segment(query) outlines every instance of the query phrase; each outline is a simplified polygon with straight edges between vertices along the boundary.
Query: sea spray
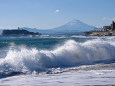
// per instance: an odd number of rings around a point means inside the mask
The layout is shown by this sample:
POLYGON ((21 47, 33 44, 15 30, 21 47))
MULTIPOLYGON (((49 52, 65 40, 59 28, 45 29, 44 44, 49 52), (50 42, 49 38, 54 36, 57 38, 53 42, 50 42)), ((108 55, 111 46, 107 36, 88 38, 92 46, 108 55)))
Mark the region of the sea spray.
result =
POLYGON ((8 52, 7 53, 6 57, 0 60, 0 68, 5 71, 7 70, 11 70, 21 72, 31 71, 32 70, 33 71, 35 69, 39 69, 41 65, 39 64, 39 60, 37 59, 39 59, 37 54, 38 52, 38 50, 34 48, 29 49, 29 47, 27 50, 27 48, 23 46, 24 47, 20 46, 22 47, 13 46, 15 47, 10 48, 8 52))
POLYGON ((100 62, 100 63, 105 61, 107 62, 113 60, 115 60, 115 52, 114 54, 115 48, 115 44, 114 46, 115 41, 114 38, 111 42, 109 39, 105 40, 101 39, 93 39, 95 40, 90 40, 83 43, 79 43, 73 40, 69 40, 67 41, 62 45, 54 49, 48 50, 40 50, 36 48, 29 48, 25 46, 20 46, 12 45, 9 49, 6 56, 5 57, 0 59, 0 71, 10 71, 25 72, 23 73, 29 72, 38 71, 38 72, 44 69, 49 68, 54 68, 61 67, 59 68, 66 67, 70 67, 85 64, 91 64, 95 63, 100 62))

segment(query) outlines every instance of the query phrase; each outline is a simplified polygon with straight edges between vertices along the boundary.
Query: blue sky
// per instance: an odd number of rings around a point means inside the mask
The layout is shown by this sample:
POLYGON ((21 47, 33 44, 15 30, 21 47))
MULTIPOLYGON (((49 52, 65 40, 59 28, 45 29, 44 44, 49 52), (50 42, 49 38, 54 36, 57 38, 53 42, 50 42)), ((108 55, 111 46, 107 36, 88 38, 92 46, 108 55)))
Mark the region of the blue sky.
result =
POLYGON ((81 21, 90 25, 96 26, 99 27, 105 25, 105 24, 108 25, 110 24, 112 20, 115 20, 115 0, 0 0, 0 28, 9 28, 26 27, 33 27, 41 29, 45 29, 57 27, 67 23, 68 22, 74 19, 76 19, 81 20, 81 21))

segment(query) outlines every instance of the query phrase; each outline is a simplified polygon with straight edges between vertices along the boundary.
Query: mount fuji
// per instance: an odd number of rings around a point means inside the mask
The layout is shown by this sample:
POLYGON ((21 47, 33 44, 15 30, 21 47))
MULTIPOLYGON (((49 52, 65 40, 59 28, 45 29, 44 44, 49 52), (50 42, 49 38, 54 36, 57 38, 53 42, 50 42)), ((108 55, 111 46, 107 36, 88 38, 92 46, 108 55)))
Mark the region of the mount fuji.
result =
POLYGON ((79 20, 73 20, 69 22, 64 25, 62 25, 62 26, 51 29, 41 30, 43 29, 29 28, 25 27, 22 29, 25 29, 29 31, 36 32, 40 32, 42 34, 77 34, 82 33, 86 31, 90 31, 94 29, 94 26, 91 26, 82 22, 79 20))

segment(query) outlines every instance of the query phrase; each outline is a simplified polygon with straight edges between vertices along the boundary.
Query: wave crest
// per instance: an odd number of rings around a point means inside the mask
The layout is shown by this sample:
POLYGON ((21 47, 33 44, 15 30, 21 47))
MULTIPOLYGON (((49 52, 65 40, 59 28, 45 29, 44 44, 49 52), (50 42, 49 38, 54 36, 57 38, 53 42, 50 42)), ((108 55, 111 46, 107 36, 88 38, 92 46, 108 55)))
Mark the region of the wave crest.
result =
POLYGON ((114 54, 115 48, 115 40, 110 41, 106 40, 105 41, 101 39, 96 39, 94 40, 90 40, 83 43, 79 43, 73 40, 66 41, 63 45, 61 45, 53 50, 39 50, 35 48, 28 48, 24 46, 19 46, 13 45, 9 50, 5 58, 1 58, 0 61, 0 72, 9 71, 27 72, 34 71, 39 71, 44 69, 45 68, 65 67, 75 66, 85 64, 90 64, 98 62, 108 61, 115 60, 115 52, 114 54))

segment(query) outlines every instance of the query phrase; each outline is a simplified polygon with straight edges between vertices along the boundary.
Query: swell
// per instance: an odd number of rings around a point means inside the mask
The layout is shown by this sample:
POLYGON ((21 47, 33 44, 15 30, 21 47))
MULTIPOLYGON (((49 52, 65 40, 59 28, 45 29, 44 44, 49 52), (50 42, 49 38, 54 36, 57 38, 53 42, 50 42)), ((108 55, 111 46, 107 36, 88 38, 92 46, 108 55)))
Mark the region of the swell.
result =
POLYGON ((37 72, 44 71, 49 68, 66 67, 71 67, 79 65, 88 64, 93 64, 99 62, 99 63, 104 62, 115 61, 115 40, 113 39, 109 39, 105 40, 101 39, 93 39, 95 40, 90 40, 83 43, 79 43, 73 40, 69 40, 67 41, 62 45, 58 45, 57 48, 50 50, 39 50, 35 48, 29 48, 25 46, 18 46, 14 45, 10 46, 10 47, 7 53, 6 52, 6 56, 0 59, 0 73, 5 73, 10 72, 8 73, 14 72, 25 73, 29 73, 35 71, 39 71, 37 72))

